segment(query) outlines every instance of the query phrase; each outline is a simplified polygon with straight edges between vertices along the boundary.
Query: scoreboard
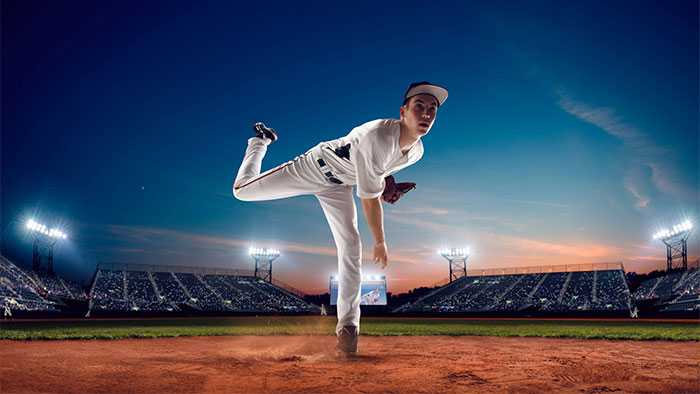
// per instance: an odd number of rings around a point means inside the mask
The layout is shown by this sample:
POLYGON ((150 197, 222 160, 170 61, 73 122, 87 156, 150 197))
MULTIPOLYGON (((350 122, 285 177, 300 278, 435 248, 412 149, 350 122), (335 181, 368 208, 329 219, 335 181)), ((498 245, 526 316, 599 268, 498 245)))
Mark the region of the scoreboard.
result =
MULTIPOLYGON (((386 277, 383 275, 369 275, 363 277, 361 285, 361 305, 387 305, 387 290, 386 277)), ((338 276, 333 274, 330 278, 330 305, 337 305, 338 291, 338 276)))

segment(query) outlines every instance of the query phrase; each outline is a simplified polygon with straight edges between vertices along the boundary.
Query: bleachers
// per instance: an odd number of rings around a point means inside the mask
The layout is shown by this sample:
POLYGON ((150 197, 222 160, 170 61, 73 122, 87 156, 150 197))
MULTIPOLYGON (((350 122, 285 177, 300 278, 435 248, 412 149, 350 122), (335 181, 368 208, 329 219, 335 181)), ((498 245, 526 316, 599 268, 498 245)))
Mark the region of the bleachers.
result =
POLYGON ((559 298, 566 282, 568 277, 571 273, 562 272, 560 273, 548 273, 532 297, 532 309, 551 312, 557 312, 563 310, 559 305, 559 298))
POLYGON ((25 312, 58 312, 59 310, 54 302, 48 300, 41 293, 46 291, 36 282, 36 280, 29 275, 3 256, 0 256, 0 311, 7 305, 14 312, 20 311, 25 312))
POLYGON ((700 269, 696 268, 692 269, 675 271, 663 276, 642 282, 633 295, 634 300, 656 308, 661 312, 668 312, 672 313, 683 312, 696 312, 700 311, 700 269))
POLYGON ((523 275, 521 281, 506 294, 501 299, 498 304, 494 306, 493 310, 512 311, 519 311, 528 308, 532 303, 530 295, 546 274, 536 274, 532 275, 523 275))
POLYGON ((630 293, 623 272, 618 270, 610 270, 606 271, 597 271, 596 296, 592 303, 592 310, 597 310, 601 311, 629 309, 630 305, 630 293))
POLYGON ((161 296, 173 303, 177 304, 181 304, 189 302, 190 298, 186 293, 184 288, 178 283, 171 272, 155 272, 151 274, 160 292, 161 296))
POLYGON ((174 273, 183 286, 185 286, 192 298, 192 301, 197 308, 203 311, 214 312, 225 311, 229 310, 221 297, 216 293, 208 288, 206 284, 199 279, 195 274, 189 273, 174 273))
POLYGON ((67 280, 56 275, 52 275, 43 270, 41 271, 29 271, 28 274, 34 278, 36 283, 43 287, 47 294, 51 296, 75 300, 87 300, 87 295, 80 284, 67 280))
POLYGON ((562 310, 590 310, 592 302, 592 293, 594 272, 573 272, 560 304, 563 306, 562 310))
POLYGON ((307 303, 297 296, 259 279, 248 276, 185 272, 141 271, 128 268, 124 270, 99 269, 95 277, 91 299, 91 310, 102 312, 175 312, 187 310, 194 314, 198 311, 210 313, 224 313, 228 312, 243 313, 304 313, 314 311, 315 307, 307 303))
POLYGON ((503 314, 522 312, 567 313, 594 312, 607 312, 628 313, 630 305, 627 285, 622 270, 599 271, 561 272, 549 273, 473 276, 460 278, 458 283, 445 286, 445 290, 439 290, 409 306, 396 310, 402 312, 496 313, 503 314))
POLYGON ((127 300, 125 292, 125 275, 124 271, 98 270, 95 277, 95 281, 90 298, 91 301, 90 306, 90 310, 117 312, 127 312, 132 310, 131 303, 127 300))

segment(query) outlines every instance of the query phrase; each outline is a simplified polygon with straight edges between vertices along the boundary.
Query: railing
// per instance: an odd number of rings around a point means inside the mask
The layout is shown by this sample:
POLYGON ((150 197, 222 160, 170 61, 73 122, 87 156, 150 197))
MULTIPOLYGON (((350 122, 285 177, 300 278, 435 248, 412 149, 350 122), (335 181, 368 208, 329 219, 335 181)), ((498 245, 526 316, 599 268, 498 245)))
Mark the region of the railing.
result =
POLYGON ((624 270, 623 262, 613 262, 609 263, 606 262, 602 263, 578 264, 569 264, 549 266, 538 266, 518 267, 504 268, 478 269, 467 270, 467 276, 482 276, 503 275, 526 274, 565 272, 598 271, 605 270, 624 270))
POLYGON ((222 268, 202 267, 189 266, 171 265, 157 265, 143 264, 121 263, 100 263, 96 266, 98 270, 121 271, 133 271, 156 272, 167 272, 188 273, 204 275, 222 275, 245 276, 254 276, 253 271, 245 270, 239 270, 222 268))

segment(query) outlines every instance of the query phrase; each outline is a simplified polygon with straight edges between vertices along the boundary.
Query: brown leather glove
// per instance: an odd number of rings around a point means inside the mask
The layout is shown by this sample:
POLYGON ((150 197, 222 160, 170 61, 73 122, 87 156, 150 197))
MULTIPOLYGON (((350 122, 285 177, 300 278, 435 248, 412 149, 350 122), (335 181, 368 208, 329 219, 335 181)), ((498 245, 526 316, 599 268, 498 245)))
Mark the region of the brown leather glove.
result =
POLYGON ((400 183, 396 183, 393 176, 389 176, 385 178, 385 187, 384 191, 382 195, 382 199, 386 202, 392 204, 396 203, 404 194, 411 190, 416 188, 416 184, 409 182, 400 183))

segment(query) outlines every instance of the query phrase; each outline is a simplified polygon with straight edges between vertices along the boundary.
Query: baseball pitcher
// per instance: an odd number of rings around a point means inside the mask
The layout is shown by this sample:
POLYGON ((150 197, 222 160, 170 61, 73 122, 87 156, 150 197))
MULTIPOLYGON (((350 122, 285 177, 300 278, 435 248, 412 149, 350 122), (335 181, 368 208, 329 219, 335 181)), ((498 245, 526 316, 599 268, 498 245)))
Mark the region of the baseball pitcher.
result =
POLYGON ((344 353, 356 354, 358 344, 360 313, 362 250, 355 203, 352 193, 354 185, 374 239, 373 260, 385 269, 389 261, 383 225, 382 200, 393 204, 404 194, 416 186, 412 183, 396 183, 392 174, 418 161, 423 155, 422 137, 428 133, 436 118, 437 110, 447 99, 448 91, 443 87, 427 82, 411 83, 405 93, 399 119, 381 119, 368 122, 355 128, 346 136, 330 141, 322 142, 293 159, 261 174, 261 165, 269 145, 279 139, 275 130, 257 122, 253 127, 256 136, 249 139, 247 149, 233 185, 233 196, 242 201, 258 201, 278 199, 307 194, 316 196, 328 222, 337 248, 338 258, 339 289, 337 305, 337 349, 344 353))

